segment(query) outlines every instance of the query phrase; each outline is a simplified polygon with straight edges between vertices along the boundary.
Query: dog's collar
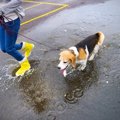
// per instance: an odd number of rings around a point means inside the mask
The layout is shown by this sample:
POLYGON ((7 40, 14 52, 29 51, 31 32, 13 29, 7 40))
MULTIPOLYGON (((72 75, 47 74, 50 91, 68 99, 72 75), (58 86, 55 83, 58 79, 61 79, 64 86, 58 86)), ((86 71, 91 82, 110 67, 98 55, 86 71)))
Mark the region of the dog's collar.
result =
POLYGON ((73 54, 77 57, 79 56, 79 53, 76 47, 74 46, 72 47, 70 47, 69 50, 71 50, 73 54))

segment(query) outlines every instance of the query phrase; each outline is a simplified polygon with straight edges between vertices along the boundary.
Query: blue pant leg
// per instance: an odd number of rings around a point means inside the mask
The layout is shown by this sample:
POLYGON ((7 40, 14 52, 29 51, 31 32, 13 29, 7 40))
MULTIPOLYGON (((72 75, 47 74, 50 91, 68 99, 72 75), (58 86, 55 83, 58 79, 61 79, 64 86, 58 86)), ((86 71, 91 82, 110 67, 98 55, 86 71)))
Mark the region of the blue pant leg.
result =
MULTIPOLYGON (((0 25, 0 50, 3 50, 1 51, 6 52, 5 47, 5 28, 4 30, 3 26, 0 25)), ((17 49, 15 50, 20 50, 22 48, 23 44, 22 41, 20 44, 16 44, 13 46, 17 49)), ((17 39, 17 38, 16 37, 16 39, 17 39)))
POLYGON ((14 45, 14 47, 16 50, 20 50, 22 47, 23 44, 22 42, 20 44, 16 44, 16 41, 18 36, 18 32, 20 27, 20 19, 19 18, 13 21, 6 24, 9 26, 10 29, 9 31, 11 35, 13 34, 14 35, 14 39, 12 44, 14 45), (12 30, 11 32, 10 30, 12 30), (14 33, 16 33, 14 34, 14 33), (16 34, 16 35, 15 35, 16 34))
POLYGON ((5 47, 5 30, 1 24, 0 27, 0 49, 4 52, 6 52, 5 47))
MULTIPOLYGON (((18 35, 18 33, 20 26, 20 19, 19 18, 13 21, 7 22, 6 24, 9 30, 8 29, 5 33, 5 48, 7 53, 15 58, 16 60, 20 61, 25 57, 23 56, 22 55, 20 52, 18 52, 15 46, 18 35)), ((20 46, 21 48, 21 45, 20 46)))
POLYGON ((23 45, 22 41, 21 43, 17 44, 16 44, 13 46, 17 49, 15 50, 21 50, 23 45))

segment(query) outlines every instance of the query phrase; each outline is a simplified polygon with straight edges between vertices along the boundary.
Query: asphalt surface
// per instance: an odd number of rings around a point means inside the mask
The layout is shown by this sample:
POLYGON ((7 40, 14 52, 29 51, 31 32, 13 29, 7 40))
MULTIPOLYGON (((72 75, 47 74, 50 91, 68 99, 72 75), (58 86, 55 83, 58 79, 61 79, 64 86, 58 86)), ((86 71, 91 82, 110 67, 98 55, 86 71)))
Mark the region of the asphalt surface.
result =
MULTIPOLYGON (((30 39, 23 37, 19 34, 18 42, 23 41, 27 41, 35 43, 35 48, 32 53, 29 59, 32 67, 31 72, 23 77, 17 78, 14 75, 18 65, 17 61, 16 61, 11 57, 7 55, 0 52, 0 116, 0 120, 119 120, 120 118, 120 50, 120 27, 119 23, 120 19, 120 0, 111 0, 107 1, 103 0, 79 0, 63 0, 59 1, 55 0, 43 1, 48 2, 31 8, 30 7, 35 4, 27 2, 23 3, 23 7, 26 8, 26 17, 23 19, 20 32, 23 35, 30 38, 30 39), (65 78, 62 76, 57 68, 58 60, 60 49, 66 48, 71 46, 77 43, 81 40, 89 35, 96 33, 96 32, 101 31, 106 35, 104 43, 99 53, 96 57, 94 61, 88 63, 87 67, 85 71, 81 72, 76 71, 65 78), (28 22, 33 18, 35 18, 39 15, 38 19, 28 22), (47 4, 49 2, 57 3, 55 5, 47 4), (53 11, 52 13, 49 11, 53 11)), ((37 2, 41 2, 40 0, 36 0, 37 2)))

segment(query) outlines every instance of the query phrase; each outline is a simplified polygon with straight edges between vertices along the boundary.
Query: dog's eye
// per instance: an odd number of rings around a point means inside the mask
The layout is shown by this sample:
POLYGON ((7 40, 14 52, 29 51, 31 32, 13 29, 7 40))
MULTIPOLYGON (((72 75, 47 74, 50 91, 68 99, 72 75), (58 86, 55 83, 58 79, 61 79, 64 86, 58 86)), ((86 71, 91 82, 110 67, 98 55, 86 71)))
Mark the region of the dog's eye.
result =
POLYGON ((64 62, 62 63, 66 63, 68 62, 64 62))

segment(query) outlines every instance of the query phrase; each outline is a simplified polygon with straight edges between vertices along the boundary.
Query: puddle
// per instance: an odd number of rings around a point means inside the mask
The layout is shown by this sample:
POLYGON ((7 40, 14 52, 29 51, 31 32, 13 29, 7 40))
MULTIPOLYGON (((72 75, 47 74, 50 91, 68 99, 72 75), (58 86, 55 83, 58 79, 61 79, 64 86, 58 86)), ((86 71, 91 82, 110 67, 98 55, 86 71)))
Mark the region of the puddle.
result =
POLYGON ((85 91, 93 84, 95 84, 98 80, 98 75, 97 70, 96 61, 90 61, 92 62, 88 62, 87 65, 86 69, 83 71, 81 71, 77 70, 70 74, 66 77, 66 82, 68 89, 65 95, 64 94, 65 100, 66 101, 69 103, 73 103, 77 102, 79 98, 83 96, 85 91))

